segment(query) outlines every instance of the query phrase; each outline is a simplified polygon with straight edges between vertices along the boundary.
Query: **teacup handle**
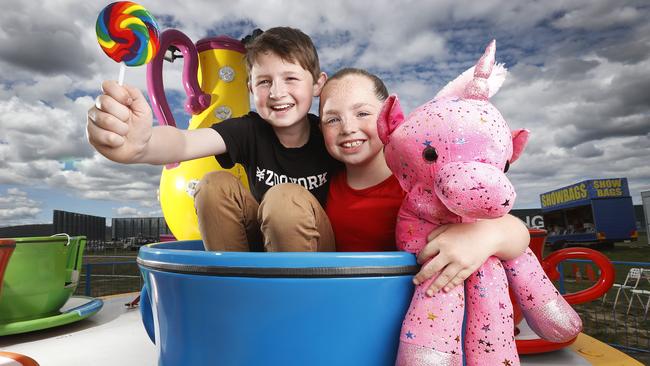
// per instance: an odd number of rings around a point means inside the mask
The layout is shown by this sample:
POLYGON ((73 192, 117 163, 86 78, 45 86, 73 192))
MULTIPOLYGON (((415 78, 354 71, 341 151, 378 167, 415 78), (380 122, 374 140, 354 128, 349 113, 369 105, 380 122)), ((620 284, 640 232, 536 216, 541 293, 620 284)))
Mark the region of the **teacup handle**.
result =
POLYGON ((175 120, 168 104, 164 89, 162 76, 163 62, 167 49, 172 45, 176 47, 181 51, 184 60, 183 75, 183 85, 187 95, 187 99, 185 103, 185 110, 193 115, 198 115, 210 106, 211 96, 203 92, 198 81, 198 73, 199 59, 198 52, 194 43, 183 33, 175 29, 168 29, 160 34, 160 46, 159 51, 153 59, 147 66, 147 88, 152 107, 153 112, 160 124, 176 126, 175 120))
POLYGON ((592 261, 600 268, 600 276, 594 285, 587 289, 565 295, 564 297, 568 303, 573 305, 591 301, 600 297, 608 291, 612 287, 615 277, 615 268, 607 256, 597 251, 586 248, 566 248, 554 252, 542 260, 542 265, 543 269, 548 275, 551 280, 557 280, 560 276, 556 266, 561 262, 568 259, 587 259, 592 261))
POLYGON ((67 243, 64 245, 67 246, 70 244, 71 236, 69 234, 65 233, 57 233, 52 235, 49 237, 65 236, 67 239, 67 243))
MULTIPOLYGON (((164 57, 167 50, 172 45, 176 47, 181 51, 184 60, 183 71, 183 84, 187 97, 185 104, 185 110, 193 115, 198 115, 210 106, 211 95, 204 93, 200 87, 198 80, 199 57, 195 44, 183 33, 175 29, 167 29, 161 33, 159 51, 153 59, 147 66, 147 86, 149 98, 152 106, 152 110, 158 121, 161 125, 177 126, 170 108, 165 94, 162 74, 164 57)), ((175 168, 179 163, 166 164, 167 169, 175 168)))

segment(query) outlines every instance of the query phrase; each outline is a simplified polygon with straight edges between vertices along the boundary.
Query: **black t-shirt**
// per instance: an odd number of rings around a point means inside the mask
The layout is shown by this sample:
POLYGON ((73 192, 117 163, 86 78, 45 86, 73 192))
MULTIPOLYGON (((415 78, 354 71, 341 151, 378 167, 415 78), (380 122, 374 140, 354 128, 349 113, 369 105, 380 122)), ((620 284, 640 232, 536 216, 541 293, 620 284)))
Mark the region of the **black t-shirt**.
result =
POLYGON ((254 197, 260 202, 266 191, 276 184, 285 183, 296 183, 308 189, 324 208, 330 179, 335 171, 341 168, 342 164, 331 157, 326 150, 321 132, 318 126, 319 121, 317 116, 309 114, 310 132, 308 143, 299 148, 286 148, 279 141, 272 127, 255 112, 251 112, 246 115, 238 118, 234 118, 212 125, 213 129, 221 135, 227 148, 227 153, 215 156, 220 165, 225 168, 231 168, 236 163, 242 164, 246 171, 250 189, 254 197))

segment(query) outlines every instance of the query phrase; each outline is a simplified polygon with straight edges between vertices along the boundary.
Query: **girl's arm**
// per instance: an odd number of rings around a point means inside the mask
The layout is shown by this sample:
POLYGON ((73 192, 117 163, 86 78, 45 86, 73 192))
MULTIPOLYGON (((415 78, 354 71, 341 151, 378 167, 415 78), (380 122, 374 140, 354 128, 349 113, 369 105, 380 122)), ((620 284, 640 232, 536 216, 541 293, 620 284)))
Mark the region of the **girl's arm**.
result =
POLYGON ((417 285, 425 281, 440 272, 427 291, 427 295, 431 296, 441 289, 447 291, 460 284, 482 265, 488 257, 495 256, 502 260, 509 260, 515 258, 524 253, 529 244, 530 238, 528 230, 521 220, 509 214, 497 219, 483 220, 472 223, 451 224, 440 227, 429 234, 428 243, 418 256, 418 264, 426 263, 415 277, 413 282, 417 285))

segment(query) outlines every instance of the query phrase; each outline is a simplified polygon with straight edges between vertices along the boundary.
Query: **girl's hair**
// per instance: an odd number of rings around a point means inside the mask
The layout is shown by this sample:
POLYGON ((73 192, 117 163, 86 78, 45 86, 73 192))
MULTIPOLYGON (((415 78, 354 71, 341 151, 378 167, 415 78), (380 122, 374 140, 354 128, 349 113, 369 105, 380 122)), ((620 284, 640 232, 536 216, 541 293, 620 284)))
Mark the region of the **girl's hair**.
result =
POLYGON ((386 87, 382 80, 376 75, 372 74, 365 70, 356 68, 343 68, 335 73, 335 74, 328 78, 327 83, 334 80, 341 79, 348 75, 358 75, 366 77, 371 80, 374 86, 374 91, 377 98, 381 101, 385 101, 389 95, 386 87))

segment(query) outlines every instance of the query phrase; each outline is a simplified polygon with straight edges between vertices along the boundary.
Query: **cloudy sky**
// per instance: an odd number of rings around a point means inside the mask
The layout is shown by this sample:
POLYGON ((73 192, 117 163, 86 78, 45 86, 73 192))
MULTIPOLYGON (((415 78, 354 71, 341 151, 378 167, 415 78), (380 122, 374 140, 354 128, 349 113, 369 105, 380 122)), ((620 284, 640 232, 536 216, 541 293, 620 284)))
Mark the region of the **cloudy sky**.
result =
MULTIPOLYGON (((650 6, 647 1, 560 0, 532 1, 459 0, 439 1, 249 1, 149 0, 140 2, 156 16, 162 29, 177 28, 194 40, 221 33, 239 39, 255 29, 286 25, 300 28, 315 39, 324 71, 331 73, 344 66, 364 67, 384 78, 390 91, 398 94, 407 112, 432 98, 441 87, 475 62, 490 39, 497 38, 497 61, 505 63, 510 72, 505 84, 492 100, 513 128, 527 128, 533 134, 524 155, 508 172, 518 191, 517 209, 539 207, 539 193, 590 178, 627 177, 634 202, 640 203, 640 191, 650 190, 650 22, 650 6)), ((53 208, 108 217, 161 216, 157 193, 161 167, 142 165, 125 166, 113 163, 95 153, 85 139, 85 116, 104 79, 116 79, 119 67, 99 49, 94 30, 96 16, 109 1, 48 0, 13 2, 0 13, 0 226, 51 222, 53 208)), ((182 114, 183 91, 180 82, 180 64, 166 66, 165 84, 178 120, 190 118, 182 114)), ((145 67, 128 69, 126 81, 146 90, 145 67)))

